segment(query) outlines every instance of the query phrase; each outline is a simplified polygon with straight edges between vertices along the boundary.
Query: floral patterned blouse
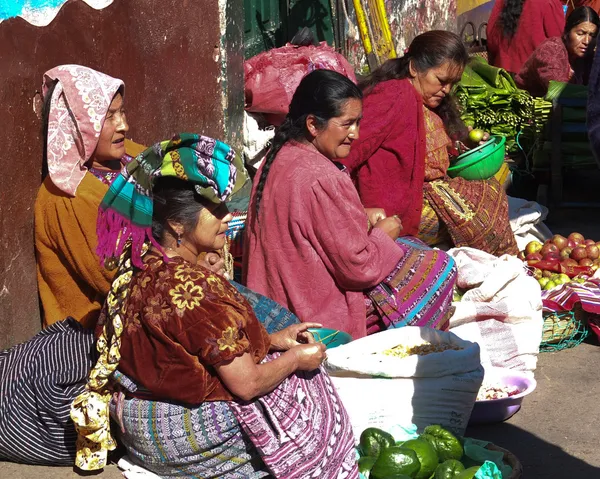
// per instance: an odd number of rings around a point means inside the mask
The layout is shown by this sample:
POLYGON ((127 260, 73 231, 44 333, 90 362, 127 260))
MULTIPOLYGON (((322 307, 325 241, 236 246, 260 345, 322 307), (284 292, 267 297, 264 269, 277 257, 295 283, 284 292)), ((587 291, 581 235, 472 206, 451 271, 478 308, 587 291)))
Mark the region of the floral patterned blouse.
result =
POLYGON ((137 272, 132 279, 127 300, 127 312, 123 322, 124 331, 122 336, 120 370, 149 392, 152 399, 169 400, 195 406, 205 401, 231 400, 232 396, 217 376, 214 366, 230 360, 247 352, 252 354, 256 363, 263 360, 270 347, 270 337, 256 317, 250 304, 227 280, 198 265, 191 265, 178 256, 166 263, 161 256, 148 252, 145 269, 137 272))

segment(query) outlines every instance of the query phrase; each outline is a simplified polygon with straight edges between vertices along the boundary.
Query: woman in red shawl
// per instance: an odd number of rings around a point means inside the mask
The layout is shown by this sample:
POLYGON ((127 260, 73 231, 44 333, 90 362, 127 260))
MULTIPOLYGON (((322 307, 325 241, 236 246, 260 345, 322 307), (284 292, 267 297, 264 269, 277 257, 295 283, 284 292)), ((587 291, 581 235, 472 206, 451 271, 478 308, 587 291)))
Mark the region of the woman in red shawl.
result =
POLYGON ((487 31, 487 46, 490 64, 513 73, 518 73, 525 62, 541 42, 549 38, 560 36, 563 31, 565 22, 562 4, 559 0, 496 0, 488 22, 487 31))
POLYGON ((583 6, 574 10, 567 20, 564 33, 561 37, 556 37, 546 40, 536 49, 515 78, 515 82, 519 88, 526 90, 533 96, 542 97, 547 93, 549 82, 554 81, 583 85, 587 85, 600 20, 597 13, 591 7, 583 6))
POLYGON ((382 207, 387 215, 399 215, 404 228, 402 234, 409 236, 415 235, 432 246, 449 239, 455 247, 469 246, 497 255, 518 252, 508 219, 507 198, 500 184, 494 179, 475 181, 448 177, 450 136, 457 138, 467 131, 449 94, 454 84, 460 79, 469 57, 460 38, 454 33, 443 31, 431 31, 415 37, 404 57, 387 61, 360 85, 365 91, 361 137, 355 143, 348 157, 341 160, 351 171, 364 206, 368 208, 382 207))

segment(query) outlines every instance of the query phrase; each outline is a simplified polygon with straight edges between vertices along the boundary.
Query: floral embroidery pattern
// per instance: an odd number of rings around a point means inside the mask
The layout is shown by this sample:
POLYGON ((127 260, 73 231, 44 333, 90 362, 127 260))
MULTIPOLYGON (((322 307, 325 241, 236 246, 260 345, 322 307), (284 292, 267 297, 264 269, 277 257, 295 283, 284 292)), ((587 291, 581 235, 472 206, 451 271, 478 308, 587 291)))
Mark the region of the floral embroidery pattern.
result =
POLYGON ((217 344, 220 351, 228 350, 233 351, 237 349, 238 345, 239 335, 240 337, 239 331, 237 327, 227 327, 223 333, 221 338, 217 340, 217 344))
POLYGON ((166 302, 160 294, 157 294, 149 298, 148 298, 146 306, 143 309, 144 314, 148 321, 155 324, 159 323, 162 321, 168 321, 170 314, 172 314, 172 309, 167 301, 166 302))
POLYGON ((202 289, 199 285, 195 285, 191 280, 183 284, 179 284, 168 292, 171 297, 173 302, 178 309, 182 310, 187 309, 191 310, 200 305, 203 298, 204 300, 204 293, 202 289))
POLYGON ((220 298, 225 298, 229 296, 228 292, 226 291, 222 280, 214 276, 210 276, 207 280, 208 285, 210 286, 210 290, 220 298))
POLYGON ((174 278, 183 281, 189 281, 196 282, 202 279, 206 277, 200 270, 196 268, 192 268, 184 264, 180 264, 175 267, 175 271, 174 278))
POLYGON ((126 319, 125 326, 125 331, 129 334, 133 333, 141 328, 140 313, 136 312, 133 316, 126 319))

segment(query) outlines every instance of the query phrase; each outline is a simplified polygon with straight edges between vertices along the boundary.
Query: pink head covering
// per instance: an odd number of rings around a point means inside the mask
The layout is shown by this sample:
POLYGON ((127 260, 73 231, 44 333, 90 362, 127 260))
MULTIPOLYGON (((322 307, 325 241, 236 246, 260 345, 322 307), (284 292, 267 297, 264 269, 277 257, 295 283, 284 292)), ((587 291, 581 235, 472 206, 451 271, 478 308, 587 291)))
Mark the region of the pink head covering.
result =
POLYGON ((43 93, 44 97, 55 80, 58 80, 50 101, 50 108, 48 122, 47 157, 49 175, 53 183, 62 191, 73 197, 87 170, 85 164, 95 151, 108 109, 119 88, 124 87, 123 81, 80 65, 62 65, 47 71, 44 75, 43 93))

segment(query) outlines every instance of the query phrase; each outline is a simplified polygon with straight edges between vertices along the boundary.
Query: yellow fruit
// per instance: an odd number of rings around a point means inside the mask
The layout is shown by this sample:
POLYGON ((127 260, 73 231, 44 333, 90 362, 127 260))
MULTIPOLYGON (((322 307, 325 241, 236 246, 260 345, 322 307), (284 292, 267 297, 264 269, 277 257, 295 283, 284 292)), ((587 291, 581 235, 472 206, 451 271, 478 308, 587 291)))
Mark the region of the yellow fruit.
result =
POLYGON ((483 130, 479 129, 474 129, 469 132, 469 138, 472 142, 477 143, 478 143, 482 140, 485 133, 483 130))
POLYGON ((543 278, 538 279, 538 282, 541 288, 544 288, 550 280, 550 279, 546 277, 541 277, 543 278))
POLYGON ((542 288, 545 290, 550 290, 556 287, 557 286, 555 282, 551 280, 549 280, 547 284, 542 288))

